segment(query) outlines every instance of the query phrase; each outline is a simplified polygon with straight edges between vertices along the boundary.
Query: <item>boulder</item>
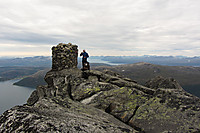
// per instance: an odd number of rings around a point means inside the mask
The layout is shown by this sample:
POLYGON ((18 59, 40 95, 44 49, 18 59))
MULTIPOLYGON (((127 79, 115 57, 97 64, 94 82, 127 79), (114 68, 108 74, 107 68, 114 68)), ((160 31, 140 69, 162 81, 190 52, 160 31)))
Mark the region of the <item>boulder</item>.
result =
POLYGON ((161 88, 178 89, 183 90, 183 89, 175 79, 171 78, 165 78, 161 76, 158 76, 154 78, 149 80, 149 81, 146 82, 145 86, 149 87, 150 88, 156 89, 161 88))

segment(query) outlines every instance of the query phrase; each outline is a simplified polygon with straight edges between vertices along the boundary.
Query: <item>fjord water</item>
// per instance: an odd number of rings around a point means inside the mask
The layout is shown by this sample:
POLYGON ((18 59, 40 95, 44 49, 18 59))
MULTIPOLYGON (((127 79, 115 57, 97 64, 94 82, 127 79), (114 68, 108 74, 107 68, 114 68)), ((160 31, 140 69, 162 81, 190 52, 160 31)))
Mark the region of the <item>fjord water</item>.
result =
POLYGON ((20 80, 10 80, 8 81, 0 82, 0 114, 1 114, 5 111, 17 105, 21 105, 25 103, 26 103, 26 101, 34 89, 33 88, 23 87, 12 85, 16 82, 20 80))

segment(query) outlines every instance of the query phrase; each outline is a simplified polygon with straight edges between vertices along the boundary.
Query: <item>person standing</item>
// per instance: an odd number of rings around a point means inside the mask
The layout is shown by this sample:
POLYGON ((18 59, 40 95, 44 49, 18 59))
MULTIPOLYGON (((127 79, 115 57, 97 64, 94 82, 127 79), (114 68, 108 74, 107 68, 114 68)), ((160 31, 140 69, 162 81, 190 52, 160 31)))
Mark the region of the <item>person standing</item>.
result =
POLYGON ((87 63, 87 58, 90 56, 88 54, 84 49, 83 52, 81 52, 80 56, 84 56, 82 58, 82 66, 84 69, 84 64, 87 63))

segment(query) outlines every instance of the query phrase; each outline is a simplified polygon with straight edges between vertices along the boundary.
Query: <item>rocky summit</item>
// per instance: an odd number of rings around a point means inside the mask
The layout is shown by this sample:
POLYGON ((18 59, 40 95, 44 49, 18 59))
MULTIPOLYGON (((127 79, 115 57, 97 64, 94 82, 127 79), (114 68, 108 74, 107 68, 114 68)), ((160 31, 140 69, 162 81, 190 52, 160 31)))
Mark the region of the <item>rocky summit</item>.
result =
POLYGON ((90 133, 97 132, 119 133, 123 132, 132 133, 136 132, 157 133, 183 133, 187 132, 196 133, 200 132, 200 99, 184 91, 181 86, 177 83, 175 79, 169 78, 157 77, 147 82, 145 86, 140 85, 135 81, 128 78, 125 78, 114 72, 106 70, 101 72, 94 70, 82 71, 77 68, 77 46, 70 44, 60 44, 57 46, 52 48, 53 52, 52 58, 53 62, 52 69, 46 74, 45 79, 48 85, 42 86, 38 86, 28 99, 27 103, 21 106, 16 106, 5 112, 0 116, 0 132, 92 132, 90 133))

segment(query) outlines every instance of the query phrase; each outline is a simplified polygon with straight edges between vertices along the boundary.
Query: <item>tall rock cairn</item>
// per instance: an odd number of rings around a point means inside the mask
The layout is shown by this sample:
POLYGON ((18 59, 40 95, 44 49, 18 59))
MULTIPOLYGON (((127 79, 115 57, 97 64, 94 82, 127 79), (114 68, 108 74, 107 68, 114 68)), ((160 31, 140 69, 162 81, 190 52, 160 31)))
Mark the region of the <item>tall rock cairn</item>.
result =
POLYGON ((66 44, 62 43, 60 43, 56 46, 53 46, 52 49, 52 70, 60 70, 72 68, 77 68, 77 64, 78 64, 77 60, 78 56, 78 48, 77 50, 78 46, 77 45, 73 45, 70 43, 66 44))

